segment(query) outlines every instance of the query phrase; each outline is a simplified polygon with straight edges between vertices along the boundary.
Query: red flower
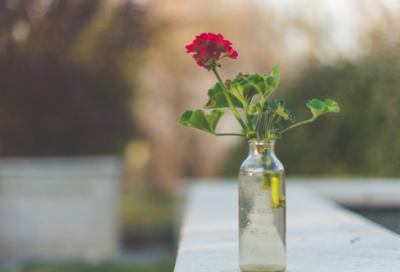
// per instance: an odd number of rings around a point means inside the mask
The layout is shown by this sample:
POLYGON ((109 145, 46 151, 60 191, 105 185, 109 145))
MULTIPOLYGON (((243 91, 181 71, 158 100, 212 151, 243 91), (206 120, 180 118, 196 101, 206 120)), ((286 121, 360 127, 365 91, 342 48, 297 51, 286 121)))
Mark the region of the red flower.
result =
POLYGON ((220 34, 217 35, 212 33, 202 33, 201 35, 196 37, 192 44, 186 46, 187 53, 196 52, 193 56, 199 66, 205 67, 208 71, 219 64, 216 61, 220 59, 221 54, 224 53, 224 55, 222 58, 226 56, 236 60, 238 54, 231 46, 232 43, 227 40, 223 40, 223 36, 220 34))

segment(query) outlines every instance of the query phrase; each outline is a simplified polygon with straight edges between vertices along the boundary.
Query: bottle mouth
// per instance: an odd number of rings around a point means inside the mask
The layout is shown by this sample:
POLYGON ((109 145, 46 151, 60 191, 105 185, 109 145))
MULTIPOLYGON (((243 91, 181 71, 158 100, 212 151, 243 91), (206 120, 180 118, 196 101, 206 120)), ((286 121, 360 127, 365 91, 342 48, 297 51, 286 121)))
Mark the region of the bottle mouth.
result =
POLYGON ((275 144, 275 140, 250 140, 248 141, 249 145, 261 146, 268 145, 273 145, 275 144))

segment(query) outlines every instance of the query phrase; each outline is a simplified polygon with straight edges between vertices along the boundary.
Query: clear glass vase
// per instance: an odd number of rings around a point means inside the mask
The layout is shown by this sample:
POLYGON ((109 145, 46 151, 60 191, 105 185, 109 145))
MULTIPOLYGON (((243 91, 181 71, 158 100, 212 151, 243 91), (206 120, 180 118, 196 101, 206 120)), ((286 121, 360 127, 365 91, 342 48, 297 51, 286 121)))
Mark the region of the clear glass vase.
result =
POLYGON ((286 240, 285 177, 284 168, 282 164, 275 155, 274 148, 275 141, 249 141, 249 155, 240 167, 239 176, 239 258, 240 268, 242 272, 250 272, 284 271, 286 267, 286 240))

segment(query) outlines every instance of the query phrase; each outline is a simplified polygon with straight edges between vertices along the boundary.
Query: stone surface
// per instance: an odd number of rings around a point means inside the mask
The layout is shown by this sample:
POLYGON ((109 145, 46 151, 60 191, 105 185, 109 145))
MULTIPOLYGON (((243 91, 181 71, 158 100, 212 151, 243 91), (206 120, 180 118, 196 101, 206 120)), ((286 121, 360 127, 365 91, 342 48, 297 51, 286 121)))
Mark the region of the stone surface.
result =
MULTIPOLYGON (((288 259, 286 272, 306 272, 315 271, 334 272, 341 271, 364 272, 375 271, 396 272, 400 271, 400 237, 392 232, 353 213, 346 210, 329 200, 308 189, 307 184, 296 182, 288 182, 287 191, 287 253, 288 259)), ((183 224, 176 265, 175 272, 240 272, 238 265, 238 242, 237 187, 236 183, 226 183, 195 183, 189 187, 187 207, 183 224)))
POLYGON ((187 199, 188 199, 187 206, 181 231, 181 239, 179 246, 175 272, 189 272, 206 271, 208 272, 237 271, 238 265, 238 216, 237 189, 235 185, 226 183, 226 184, 201 183, 193 185, 189 187, 187 199))
POLYGON ((400 207, 400 179, 384 179, 372 178, 332 179, 304 178, 302 179, 296 178, 298 179, 289 179, 293 183, 299 183, 303 186, 317 192, 326 197, 346 206, 361 207, 389 207, 400 207))
POLYGON ((15 259, 88 259, 109 258, 114 256, 118 249, 118 218, 119 180, 121 172, 119 160, 113 157, 88 157, 86 158, 25 159, 4 159, 0 161, 0 260, 15 259))

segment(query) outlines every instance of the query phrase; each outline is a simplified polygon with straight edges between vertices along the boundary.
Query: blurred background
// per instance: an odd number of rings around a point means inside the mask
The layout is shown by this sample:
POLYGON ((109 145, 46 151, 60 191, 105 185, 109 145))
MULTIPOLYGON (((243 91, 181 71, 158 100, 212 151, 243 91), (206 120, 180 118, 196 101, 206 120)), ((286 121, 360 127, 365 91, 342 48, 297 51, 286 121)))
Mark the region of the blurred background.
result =
MULTIPOLYGON (((279 63, 281 68, 281 83, 270 99, 285 98, 287 106, 298 121, 310 118, 311 114, 305 104, 312 99, 332 99, 340 105, 341 114, 326 114, 313 123, 294 129, 276 144, 276 151, 289 176, 370 177, 400 177, 400 3, 395 0, 295 0, 276 1, 258 0, 235 1, 221 0, 0 0, 0 271, 130 271, 153 272, 173 270, 186 179, 234 178, 248 151, 247 141, 233 137, 217 137, 176 125, 184 110, 202 108, 208 100, 207 90, 217 82, 213 74, 198 66, 184 48, 203 32, 220 33, 232 43, 239 56, 237 60, 223 59, 220 74, 223 79, 232 79, 240 72, 270 74, 272 66, 279 63)), ((217 131, 223 133, 241 131, 232 113, 227 113, 220 121, 217 131)))

